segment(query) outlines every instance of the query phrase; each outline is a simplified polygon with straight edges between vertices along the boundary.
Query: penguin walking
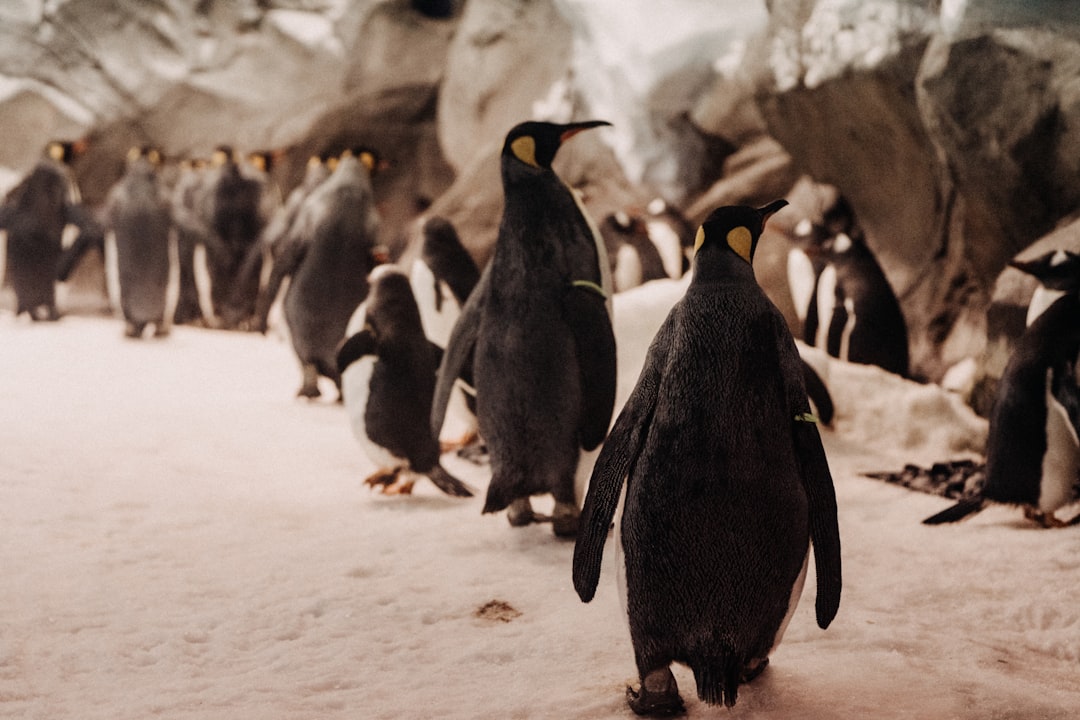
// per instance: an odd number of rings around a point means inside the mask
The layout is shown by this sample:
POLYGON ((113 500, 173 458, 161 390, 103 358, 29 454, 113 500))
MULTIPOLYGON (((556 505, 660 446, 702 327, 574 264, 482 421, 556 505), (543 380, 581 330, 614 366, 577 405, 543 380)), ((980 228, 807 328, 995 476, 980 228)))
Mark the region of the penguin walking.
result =
POLYGON ((168 336, 171 326, 171 312, 175 307, 175 298, 169 298, 172 262, 170 247, 171 218, 169 205, 159 184, 158 169, 161 160, 159 151, 149 148, 134 148, 129 152, 127 172, 109 192, 106 202, 106 218, 114 239, 120 310, 125 321, 125 334, 132 338, 141 338, 147 326, 153 325, 155 338, 168 336))
POLYGON ((492 473, 483 511, 489 513, 506 509, 512 526, 545 520, 533 512, 530 496, 549 492, 554 497, 553 530, 561 538, 576 535, 579 515, 574 478, 581 450, 597 448, 607 432, 615 396, 615 344, 609 309, 610 283, 603 243, 573 193, 550 168, 560 145, 578 132, 609 123, 592 121, 563 124, 527 121, 512 128, 506 137, 500 160, 505 203, 494 254, 463 309, 441 363, 432 416, 433 431, 440 432, 450 392, 471 356, 480 436, 488 444, 492 473))
POLYGON ((956 522, 983 509, 990 502, 1023 506, 1025 516, 1048 528, 1066 524, 1057 519, 1054 512, 1080 499, 1080 390, 1077 378, 1077 364, 1080 353, 1080 255, 1060 250, 1029 262, 1012 261, 1011 265, 1038 278, 1046 290, 1065 293, 1035 317, 1019 338, 998 385, 997 394, 991 410, 986 448, 985 480, 980 493, 964 499, 923 521, 931 525, 956 522))
POLYGON ((56 303, 56 281, 65 279, 83 252, 90 247, 103 246, 103 231, 100 225, 80 203, 78 192, 68 166, 78 151, 77 143, 53 141, 46 146, 45 155, 19 184, 9 192, 0 208, 0 230, 7 230, 7 240, 5 274, 15 293, 17 305, 16 314, 26 313, 35 321, 54 321, 60 318, 56 303), (63 234, 67 225, 78 226, 80 233, 69 253, 64 251, 63 234))
POLYGON ((641 686, 627 691, 629 707, 642 716, 682 713, 683 705, 669 664, 681 662, 693 669, 699 697, 706 703, 734 705, 739 685, 763 671, 799 600, 812 543, 817 575, 816 621, 824 630, 835 616, 841 595, 841 560, 834 488, 819 434, 810 412, 798 352, 783 317, 755 281, 751 261, 765 220, 788 203, 782 199, 760 209, 734 205, 713 210, 699 230, 693 276, 684 298, 673 307, 654 339, 637 384, 618 417, 596 462, 584 506, 573 562, 573 584, 583 602, 591 601, 598 583, 604 543, 626 479, 624 510, 616 531, 625 561, 625 603, 641 686))
MULTIPOLYGON (((825 213, 824 227, 813 227, 813 237, 804 249, 810 256, 810 266, 818 272, 812 300, 807 307, 802 299, 795 297, 797 309, 804 306, 804 341, 825 350, 829 355, 846 361, 875 365, 903 377, 909 374, 909 353, 906 323, 898 301, 883 271, 865 241, 862 230, 846 200, 842 197, 825 213)), ((795 257, 789 254, 789 279, 794 271, 795 257)), ((791 282, 793 288, 803 283, 791 282)))
POLYGON ((392 265, 384 264, 375 268, 369 276, 370 292, 362 311, 355 314, 361 325, 340 346, 336 358, 342 384, 342 397, 354 434, 369 458, 380 470, 364 480, 368 486, 381 488, 385 494, 411 494, 417 475, 427 476, 445 494, 461 497, 473 496, 472 490, 440 465, 440 446, 430 427, 430 414, 440 350, 425 337, 418 308, 407 277, 392 265))
POLYGON ((298 397, 319 398, 318 377, 328 377, 340 388, 340 379, 335 358, 338 345, 344 338, 349 319, 368 293, 368 275, 379 259, 376 244, 379 220, 371 186, 370 171, 375 165, 375 157, 370 151, 344 152, 334 172, 306 198, 291 228, 260 297, 256 313, 256 326, 265 331, 269 310, 285 278, 291 278, 282 305, 292 344, 302 368, 302 383, 298 397))

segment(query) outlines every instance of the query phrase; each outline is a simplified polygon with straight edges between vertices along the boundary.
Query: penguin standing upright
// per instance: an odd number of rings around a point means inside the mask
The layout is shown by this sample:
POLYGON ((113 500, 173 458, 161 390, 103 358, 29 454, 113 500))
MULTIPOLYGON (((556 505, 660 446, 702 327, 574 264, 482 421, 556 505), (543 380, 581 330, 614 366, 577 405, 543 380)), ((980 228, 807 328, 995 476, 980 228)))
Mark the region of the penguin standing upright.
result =
POLYGON ((436 379, 438 348, 425 337, 418 308, 407 277, 392 265, 379 265, 369 276, 370 292, 359 320, 361 327, 350 333, 337 352, 337 369, 341 376, 343 401, 355 436, 379 470, 364 481, 370 486, 381 488, 387 494, 410 494, 417 474, 427 476, 444 493, 462 498, 473 495, 468 487, 441 466, 439 440, 432 434, 429 420, 436 379))
POLYGON ((558 536, 576 535, 579 513, 574 480, 581 449, 593 449, 605 438, 616 394, 615 347, 608 302, 610 288, 603 243, 572 192, 550 167, 560 145, 578 132, 609 123, 591 121, 566 124, 527 122, 515 126, 506 137, 500 158, 505 204, 494 253, 455 326, 441 365, 432 416, 433 430, 440 431, 451 390, 471 355, 479 430, 489 450, 492 473, 483 512, 507 509, 510 523, 517 526, 540 520, 531 507, 531 495, 550 493, 554 498, 553 529, 558 536))
POLYGON ((331 379, 341 389, 335 358, 336 350, 343 337, 350 317, 368 293, 368 274, 377 262, 376 246, 379 218, 373 196, 370 173, 376 162, 374 154, 367 150, 344 152, 333 174, 306 198, 275 262, 268 283, 261 293, 256 315, 256 326, 265 330, 269 309, 286 277, 292 277, 282 305, 291 341, 301 365, 303 378, 298 397, 319 398, 318 379, 320 375, 331 379))
POLYGON ((815 228, 819 241, 810 243, 807 249, 813 263, 821 267, 814 292, 814 301, 808 306, 804 322, 804 339, 808 344, 820 347, 830 355, 846 361, 875 365, 904 377, 909 373, 909 353, 906 323, 898 301, 888 281, 865 241, 862 230, 846 200, 841 197, 825 214, 823 228, 815 228))
POLYGON ((414 260, 410 270, 410 281, 420 310, 425 332, 430 340, 441 348, 445 348, 452 330, 469 295, 479 280, 480 273, 473 258, 463 246, 456 230, 449 220, 440 216, 434 216, 426 219, 422 227, 422 241, 420 255, 414 260))
POLYGON ((195 261, 196 247, 205 241, 197 223, 191 219, 197 211, 197 202, 205 182, 205 161, 187 158, 179 163, 177 178, 170 197, 172 221, 176 232, 177 253, 179 272, 179 281, 177 305, 174 315, 174 322, 178 324, 196 323, 204 320, 195 273, 195 261))
POLYGON ((922 521, 932 525, 957 521, 983 509, 988 501, 1022 506, 1027 517, 1047 527, 1063 525, 1053 513, 1080 498, 1080 390, 1077 383, 1077 364, 1080 353, 1080 255, 1062 251, 1048 254, 1031 262, 1011 262, 1012 266, 1036 276, 1046 289, 1065 293, 1034 318, 1017 342, 999 383, 990 417, 986 448, 985 482, 980 492, 922 521))
POLYGON ((170 208, 159 184, 158 171, 160 152, 149 148, 134 148, 129 152, 127 173, 111 188, 106 200, 106 219, 114 237, 120 308, 125 321, 125 335, 134 338, 141 337, 147 325, 153 325, 155 337, 164 337, 169 333, 171 322, 168 293, 172 263, 170 255, 170 208))
POLYGON ((608 215, 601 223, 599 229, 605 243, 605 248, 608 255, 615 292, 620 292, 650 281, 668 277, 663 258, 650 236, 645 222, 641 217, 622 211, 608 215))
POLYGON ((5 274, 15 293, 17 304, 16 314, 28 313, 34 321, 56 320, 60 317, 56 304, 56 281, 65 279, 79 257, 88 247, 103 245, 103 232, 100 226, 80 204, 78 192, 67 165, 78 151, 76 143, 53 141, 46 146, 45 155, 19 184, 9 192, 0 210, 0 230, 7 230, 7 240, 5 274), (63 240, 64 229, 69 224, 78 226, 80 233, 66 261, 63 240))
POLYGON ((837 611, 841 589, 840 546, 833 484, 817 427, 811 417, 798 352, 783 317, 757 284, 750 264, 765 220, 788 203, 780 199, 761 209, 733 205, 714 210, 699 229, 693 276, 684 298, 673 307, 654 339, 637 384, 616 421, 596 463, 585 502, 573 565, 574 586, 583 601, 592 600, 598 582, 605 539, 626 479, 625 505, 617 531, 625 558, 626 606, 641 688, 627 691, 628 704, 640 715, 681 713, 683 705, 669 664, 683 662, 693 670, 699 697, 708 704, 735 704, 738 685, 762 672, 799 600, 812 542, 817 573, 817 622, 825 629, 837 611))

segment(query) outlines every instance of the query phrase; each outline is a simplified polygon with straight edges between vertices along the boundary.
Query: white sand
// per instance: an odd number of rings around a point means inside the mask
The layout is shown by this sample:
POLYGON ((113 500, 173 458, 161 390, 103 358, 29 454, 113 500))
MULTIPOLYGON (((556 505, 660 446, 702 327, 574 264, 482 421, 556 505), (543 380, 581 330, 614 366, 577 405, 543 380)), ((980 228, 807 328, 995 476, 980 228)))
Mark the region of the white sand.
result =
MULTIPOLYGON (((424 483, 413 497, 389 498, 369 493, 359 482, 372 470, 353 439, 342 407, 293 399, 300 373, 288 345, 273 337, 179 328, 166 341, 125 341, 119 320, 69 317, 53 325, 37 325, 0 316, 0 717, 50 720, 432 718, 629 718, 622 691, 637 675, 615 587, 611 546, 596 600, 584 606, 570 586, 571 543, 555 540, 546 526, 512 530, 503 516, 480 516, 482 497, 455 501, 424 483), (510 606, 478 614, 492 600, 510 606)), ((984 427, 945 397, 870 369, 831 365, 827 370, 841 416, 825 440, 838 488, 846 586, 839 614, 827 632, 814 625, 812 576, 797 614, 767 673, 742 690, 733 712, 700 704, 687 669, 675 669, 691 717, 941 719, 1072 718, 1080 705, 1080 529, 1036 530, 1015 509, 993 508, 957 526, 929 528, 918 523, 946 502, 857 476, 861 470, 895 469, 906 459, 924 463, 976 441, 984 427)), ((664 283, 616 303, 620 328, 650 326, 640 307, 672 290, 664 283)), ((648 338, 630 337, 620 334, 625 389, 648 338)), ((483 490, 487 471, 449 456, 446 465, 483 490)))

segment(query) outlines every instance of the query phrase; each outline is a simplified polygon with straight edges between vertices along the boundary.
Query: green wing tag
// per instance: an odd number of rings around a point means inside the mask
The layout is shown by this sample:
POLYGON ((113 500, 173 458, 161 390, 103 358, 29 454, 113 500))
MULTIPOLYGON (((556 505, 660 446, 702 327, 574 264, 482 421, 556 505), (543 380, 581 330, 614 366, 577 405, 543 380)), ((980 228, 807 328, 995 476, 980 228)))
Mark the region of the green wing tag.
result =
POLYGON ((607 295, 601 286, 594 282, 586 280, 576 280, 572 282, 573 287, 581 288, 592 292, 598 295, 605 300, 607 299, 607 295))
POLYGON ((801 413, 795 416, 794 419, 795 421, 800 422, 815 423, 816 424, 820 422, 818 418, 814 414, 806 412, 808 413, 801 413))

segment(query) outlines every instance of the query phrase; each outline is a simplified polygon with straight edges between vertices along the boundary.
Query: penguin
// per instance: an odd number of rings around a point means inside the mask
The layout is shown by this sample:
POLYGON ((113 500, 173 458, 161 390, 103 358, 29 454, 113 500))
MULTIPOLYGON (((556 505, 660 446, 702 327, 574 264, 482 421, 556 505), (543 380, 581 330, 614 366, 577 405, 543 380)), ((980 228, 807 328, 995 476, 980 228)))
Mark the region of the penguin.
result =
POLYGON ((662 257, 667 275, 675 280, 681 278, 689 268, 689 252, 692 248, 694 237, 694 228, 680 211, 661 197, 655 197, 647 204, 645 224, 650 238, 662 257))
MULTIPOLYGON (((179 285, 177 303, 173 319, 175 324, 192 324, 205 322, 199 295, 199 287, 195 274, 195 260, 196 248, 205 240, 196 221, 187 219, 195 215, 199 196, 204 192, 203 186, 206 181, 206 160, 194 158, 185 158, 178 163, 177 177, 170 196, 171 219, 175 230, 179 273, 179 285)), ((213 313, 207 297, 208 310, 213 313)))
POLYGON ((419 256, 413 262, 410 269, 410 281, 419 306, 425 332, 429 339, 441 348, 445 349, 451 332, 469 295, 479 280, 479 270, 471 255, 465 249, 455 228, 449 220, 440 216, 434 216, 425 220, 422 227, 422 242, 419 256))
POLYGON ((505 510, 512 527, 550 520, 557 537, 575 536, 580 512, 575 491, 575 473, 581 451, 595 449, 606 435, 615 400, 615 346, 609 303, 611 285, 603 243, 575 194, 550 167, 560 146, 577 133, 608 124, 605 120, 569 123, 525 122, 513 127, 506 136, 500 159, 505 202, 493 255, 455 325, 441 363, 432 414, 433 431, 440 433, 450 393, 471 356, 479 431, 488 448, 492 473, 482 512, 489 513, 505 510), (530 496, 550 492, 556 505, 550 519, 533 513, 530 496))
POLYGON ((608 214, 601 223, 599 229, 604 241, 613 280, 614 292, 621 292, 649 281, 668 277, 663 258, 650 237, 646 224, 642 218, 624 211, 608 214))
POLYGON ((7 240, 5 273, 15 293, 17 316, 26 313, 35 321, 56 321, 60 316, 56 302, 56 281, 65 279, 83 252, 90 247, 103 245, 103 231, 100 225, 80 203, 78 191, 68 165, 80 151, 80 143, 53 141, 46 146, 44 155, 29 173, 9 192, 0 208, 0 230, 7 230, 7 240), (69 225, 76 225, 80 232, 71 249, 65 251, 63 244, 64 229, 69 225))
POLYGON ((265 331, 269 310, 285 278, 291 278, 283 302, 284 315, 294 350, 301 364, 303 380, 297 396, 313 399, 319 397, 318 377, 328 377, 340 388, 340 379, 335 360, 336 348, 344 337, 349 319, 368 293, 367 275, 381 259, 376 244, 380 218, 374 203, 370 172, 378 160, 372 151, 362 149, 343 153, 333 173, 305 199, 275 261, 267 284, 261 293, 256 311, 256 326, 265 331))
POLYGON ((175 298, 170 298, 170 281, 173 265, 170 244, 171 219, 169 206, 159 182, 158 171, 161 161, 160 153, 155 148, 134 148, 129 152, 127 172, 111 189, 107 196, 105 215, 114 238, 117 278, 119 289, 119 304, 125 323, 125 335, 139 339, 148 325, 153 325, 155 338, 168 336, 171 326, 171 312, 175 307, 175 298))
POLYGON ((984 509, 988 502, 1022 506, 1026 517, 1047 528, 1065 525, 1054 512, 1080 499, 1080 390, 1077 383, 1077 360, 1080 353, 1080 255, 1061 250, 1029 262, 1012 261, 1009 265, 1036 276, 1047 290, 1065 293, 1037 315, 1018 340, 1001 378, 991 411, 986 447, 985 479, 981 491, 922 521, 930 525, 955 522, 984 509))
POLYGON ((354 434, 368 457, 380 469, 364 480, 366 484, 387 494, 410 494, 417 474, 427 476, 440 490, 451 496, 468 497, 474 495, 469 487, 445 470, 440 463, 439 441, 431 432, 429 420, 440 350, 425 337, 418 308, 406 275, 392 265, 384 264, 375 268, 369 275, 369 296, 356 316, 361 326, 340 345, 335 359, 342 384, 342 397, 354 434))
POLYGON ((637 384, 617 418, 593 468, 573 558, 573 582, 580 599, 589 603, 597 588, 605 539, 626 480, 623 512, 616 531, 624 560, 625 604, 641 687, 627 690, 628 704, 639 715, 660 715, 682 713, 683 703, 669 665, 677 661, 692 668, 699 698, 709 704, 735 705, 739 683, 751 680, 764 669, 799 600, 812 544, 817 576, 816 616, 819 627, 827 628, 838 610, 841 592, 841 557, 834 487, 818 429, 810 414, 797 348, 783 317, 755 281, 751 262, 766 219, 788 203, 781 199, 764 207, 728 206, 713 210, 698 231, 692 279, 683 298, 672 309, 652 342, 637 384))
MULTIPOLYGON (((810 264, 818 273, 812 302, 807 307, 804 298, 794 297, 796 308, 806 308, 804 319, 804 341, 821 348, 830 355, 849 362, 875 365, 905 378, 909 373, 909 353, 906 323, 897 298, 868 246, 850 205, 841 197, 825 214, 823 227, 814 228, 812 239, 804 248, 811 255, 810 264)), ((792 282, 797 255, 789 255, 789 282, 797 294, 800 283, 792 282)))

